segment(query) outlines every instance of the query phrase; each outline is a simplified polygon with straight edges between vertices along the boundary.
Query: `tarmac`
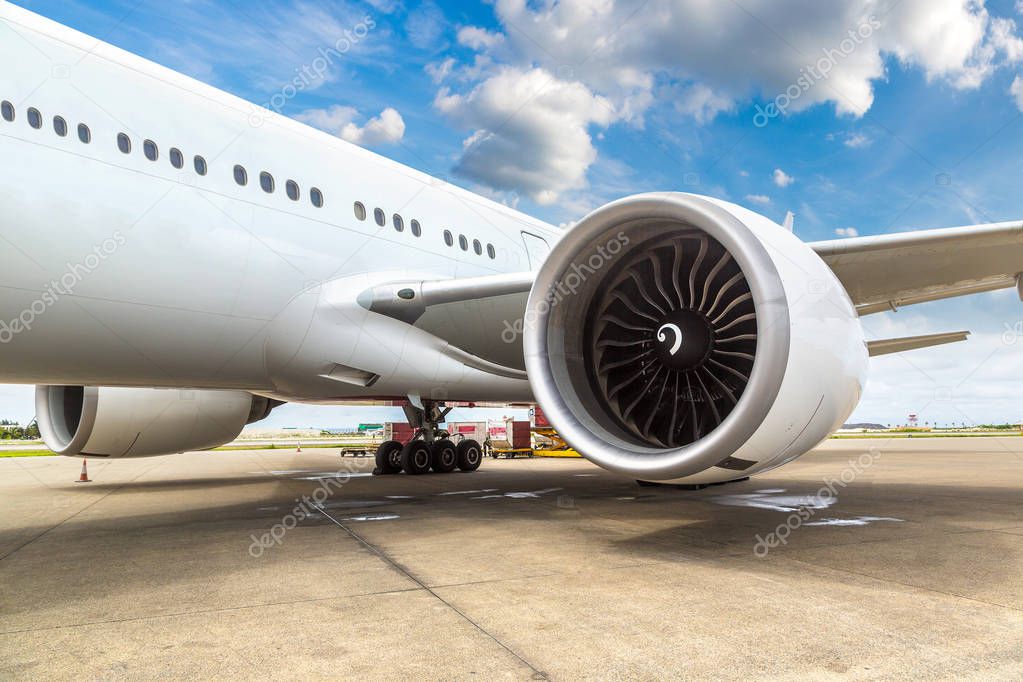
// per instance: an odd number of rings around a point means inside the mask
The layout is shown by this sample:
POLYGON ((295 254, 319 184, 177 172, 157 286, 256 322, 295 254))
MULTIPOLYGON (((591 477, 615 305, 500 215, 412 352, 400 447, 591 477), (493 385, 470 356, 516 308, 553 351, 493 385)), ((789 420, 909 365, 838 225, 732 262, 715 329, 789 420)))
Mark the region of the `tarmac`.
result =
POLYGON ((748 481, 696 491, 642 486, 580 460, 486 460, 478 473, 373 477, 371 459, 341 458, 333 450, 209 452, 140 460, 89 460, 90 483, 77 483, 81 460, 54 457, 0 458, 0 678, 110 679, 170 677, 424 679, 820 679, 1023 679, 1023 438, 831 440, 795 463, 748 481))

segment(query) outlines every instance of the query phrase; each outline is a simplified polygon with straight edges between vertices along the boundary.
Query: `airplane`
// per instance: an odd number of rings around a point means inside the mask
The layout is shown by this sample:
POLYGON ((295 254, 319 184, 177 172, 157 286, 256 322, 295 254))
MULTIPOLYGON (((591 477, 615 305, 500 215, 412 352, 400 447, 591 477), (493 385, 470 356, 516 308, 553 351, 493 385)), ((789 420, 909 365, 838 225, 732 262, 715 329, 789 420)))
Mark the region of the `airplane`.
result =
POLYGON ((377 474, 473 471, 482 459, 480 443, 439 438, 447 409, 457 403, 537 404, 565 441, 598 466, 641 481, 699 485, 739 480, 776 468, 806 453, 842 425, 860 400, 871 356, 966 340, 966 331, 866 342, 861 317, 906 306, 1016 286, 1023 296, 1023 222, 980 225, 804 243, 785 225, 717 198, 667 191, 628 196, 600 208, 564 230, 275 113, 5 2, 0 7, 0 235, 0 381, 36 385, 37 420, 47 446, 60 455, 117 458, 163 455, 220 446, 285 402, 344 404, 400 403, 417 434, 413 441, 382 443, 375 460, 377 474))

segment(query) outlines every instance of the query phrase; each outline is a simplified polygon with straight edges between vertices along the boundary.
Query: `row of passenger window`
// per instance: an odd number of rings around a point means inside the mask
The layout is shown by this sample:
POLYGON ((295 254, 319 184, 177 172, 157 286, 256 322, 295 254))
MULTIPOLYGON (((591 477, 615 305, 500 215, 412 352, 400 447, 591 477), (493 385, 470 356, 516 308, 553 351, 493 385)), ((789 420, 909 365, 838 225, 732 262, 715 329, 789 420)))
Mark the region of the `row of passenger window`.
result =
MULTIPOLYGON (((368 216, 366 206, 361 202, 355 202, 354 207, 355 217, 360 221, 365 221, 368 216)), ((380 208, 374 208, 374 221, 378 226, 383 227, 387 224, 387 217, 385 211, 380 208)), ((392 216, 392 222, 394 229, 398 232, 403 232, 405 228, 404 218, 397 213, 392 216)), ((410 231, 416 237, 420 237, 422 233, 421 225, 418 220, 414 219, 410 223, 410 231)), ((449 247, 454 245, 454 237, 450 230, 444 230, 444 241, 449 247)), ((463 251, 469 251, 469 241, 465 235, 459 235, 459 245, 463 251)), ((473 240, 472 244, 474 252, 478 255, 483 255, 483 246, 479 240, 473 240)), ((490 259, 496 259, 496 248, 489 242, 486 246, 486 252, 490 259)))
MULTIPOLYGON (((363 203, 359 202, 355 202, 354 207, 354 214, 359 221, 365 221, 367 218, 367 210, 363 203)), ((383 227, 387 224, 387 217, 385 212, 380 208, 374 209, 374 221, 378 226, 383 227)), ((397 213, 392 216, 392 224, 396 232, 404 232, 405 228, 405 222, 403 217, 397 213)), ((416 237, 422 237, 422 227, 418 220, 412 219, 409 226, 411 234, 416 237)))
MULTIPOLYGON (((469 251, 469 239, 463 234, 458 235, 458 244, 462 251, 469 251)), ((484 250, 482 243, 477 238, 472 241, 472 249, 476 255, 482 255, 484 250)), ((452 247, 455 241, 451 230, 444 230, 444 240, 447 246, 452 247)), ((496 250, 493 244, 488 243, 486 246, 486 253, 490 259, 496 259, 496 250)))
MULTIPOLYGON (((6 122, 15 122, 16 112, 14 105, 6 100, 0 103, 0 115, 6 122)), ((35 129, 41 129, 43 125, 43 116, 36 108, 28 108, 27 113, 27 118, 30 126, 35 129)), ((69 126, 66 120, 60 116, 55 116, 52 121, 54 132, 61 137, 66 137, 69 132, 69 126)), ((85 123, 79 123, 77 127, 77 133, 81 142, 87 144, 91 142, 91 131, 85 123)))
MULTIPOLYGON (((43 126, 43 117, 38 109, 31 107, 26 112, 27 121, 32 128, 40 130, 43 126)), ((6 122, 15 122, 16 112, 14 105, 6 100, 0 103, 0 115, 6 122)), ((60 116, 54 116, 52 120, 54 132, 61 137, 66 137, 69 131, 69 127, 65 119, 60 116)), ((156 161, 160 155, 156 143, 151 140, 145 140, 143 147, 145 156, 151 161, 156 161)), ((89 126, 84 123, 79 123, 77 127, 78 138, 82 143, 89 144, 92 140, 92 135, 89 126)), ((171 163, 175 168, 180 169, 184 167, 184 156, 180 150, 172 148, 169 155, 171 163)), ((208 169, 206 160, 201 156, 196 155, 193 162, 196 173, 203 176, 207 175, 208 169)), ((131 145, 130 138, 122 132, 117 138, 117 146, 125 154, 131 153, 131 145)))
MULTIPOLYGON (((143 143, 143 154, 149 161, 156 162, 159 158, 159 147, 154 141, 147 139, 143 143)), ((172 147, 169 151, 168 155, 171 165, 177 169, 183 169, 185 161, 183 153, 177 148, 172 147)), ((117 135, 117 147, 123 153, 129 155, 132 151, 132 143, 130 137, 123 132, 117 135)), ((197 155, 193 159, 193 166, 196 173, 202 177, 208 174, 208 165, 204 157, 197 155)))
MULTIPOLYGON (((160 155, 158 143, 146 138, 142 146, 144 156, 151 162, 157 162, 160 155)), ((172 147, 167 154, 171 164, 175 169, 183 169, 186 160, 180 149, 172 147)), ((29 125, 35 129, 41 129, 43 125, 43 116, 39 110, 33 107, 27 110, 26 115, 29 125)), ((6 122, 14 122, 16 118, 16 109, 10 101, 0 102, 0 115, 6 122)), ((126 133, 119 133, 116 139, 118 149, 126 155, 132 153, 132 140, 126 133)), ((54 116, 53 127, 56 134, 61 137, 68 136, 68 124, 62 116, 54 116)), ((272 194, 276 189, 273 176, 266 172, 260 174, 260 184, 265 192, 272 194)), ((197 155, 193 159, 193 166, 196 173, 201 176, 208 175, 208 164, 204 157, 197 155)), ((301 192, 298 183, 289 179, 286 183, 286 195, 294 201, 299 201, 301 192)), ((86 144, 91 143, 92 139, 91 131, 86 124, 80 123, 77 130, 80 141, 86 144)), ((244 186, 249 182, 245 168, 239 165, 234 168, 234 176, 237 183, 244 186)), ((323 193, 317 188, 311 188, 310 199, 313 205, 319 208, 324 204, 323 193)))
MULTIPOLYGON (((143 154, 151 163, 159 160, 159 147, 153 140, 147 139, 143 143, 143 154)), ((263 171, 259 175, 260 187, 268 194, 273 194, 276 189, 275 179, 269 172, 263 171)), ((14 122, 16 117, 15 106, 7 100, 0 102, 0 115, 6 122, 14 122)), ((43 125, 43 116, 36 108, 29 108, 26 115, 30 126, 35 129, 41 129, 43 125)), ((178 170, 184 168, 184 155, 178 148, 172 147, 168 154, 171 165, 178 170)), ((289 199, 298 202, 302 196, 299 186, 294 180, 288 180, 285 185, 285 191, 289 199)), ((64 118, 56 115, 53 119, 53 129, 60 138, 68 136, 68 124, 64 118)), ((120 133, 117 137, 117 148, 126 155, 132 153, 132 141, 126 133, 120 133)), ((200 177, 208 174, 208 165, 203 156, 195 155, 193 161, 193 168, 200 177)), ((234 179, 239 186, 246 186, 248 182, 248 171, 242 166, 237 164, 234 168, 234 179)), ((318 208, 324 207, 324 198, 321 190, 313 186, 309 191, 311 203, 318 208)), ((86 144, 91 143, 91 131, 85 123, 79 123, 77 130, 80 141, 86 144)), ((361 221, 367 220, 367 210, 362 202, 354 202, 355 217, 361 221)), ((377 207, 374 211, 374 220, 380 228, 387 224, 386 212, 377 207)), ((396 232, 403 232, 406 227, 402 215, 394 214, 391 219, 396 232)), ((412 219, 409 226, 411 234, 418 238, 423 234, 419 220, 412 219)), ((469 241, 465 235, 459 235, 458 244, 463 251, 469 251, 469 241)), ((473 239, 472 244, 473 251, 478 255, 483 255, 484 248, 480 241, 473 239)), ((445 244, 450 247, 454 245, 454 236, 450 230, 444 230, 445 244)), ((495 247, 488 243, 485 250, 490 259, 496 259, 495 247)))
MULTIPOLYGON (((273 175, 266 171, 262 171, 259 176, 259 183, 262 190, 268 194, 273 194, 276 190, 276 182, 273 175)), ((293 180, 288 180, 285 184, 285 192, 289 199, 298 202, 301 197, 301 191, 298 183, 293 180)), ((243 165, 235 165, 233 172, 235 181, 240 186, 246 186, 249 181, 248 173, 243 165)), ((324 198, 321 189, 314 187, 309 190, 310 201, 316 208, 322 208, 324 204, 324 198)))

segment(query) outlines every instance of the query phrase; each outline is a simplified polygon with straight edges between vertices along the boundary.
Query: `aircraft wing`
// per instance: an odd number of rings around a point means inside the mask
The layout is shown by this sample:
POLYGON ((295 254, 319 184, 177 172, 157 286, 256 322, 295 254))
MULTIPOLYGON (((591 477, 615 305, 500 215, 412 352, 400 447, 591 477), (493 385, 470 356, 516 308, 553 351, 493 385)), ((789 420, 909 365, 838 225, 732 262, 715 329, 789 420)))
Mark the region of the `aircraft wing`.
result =
POLYGON ((865 315, 892 310, 902 306, 1015 286, 1023 269, 1023 222, 980 225, 824 241, 809 244, 832 269, 844 286, 860 314, 865 315))

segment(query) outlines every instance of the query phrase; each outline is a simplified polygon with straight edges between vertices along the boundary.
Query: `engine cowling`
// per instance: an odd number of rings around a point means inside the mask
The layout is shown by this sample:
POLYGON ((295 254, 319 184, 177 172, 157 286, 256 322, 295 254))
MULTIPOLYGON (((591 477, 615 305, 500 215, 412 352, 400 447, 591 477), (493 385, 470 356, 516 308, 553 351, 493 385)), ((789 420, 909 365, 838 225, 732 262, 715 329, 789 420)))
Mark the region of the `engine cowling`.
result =
POLYGON ((732 480, 770 469, 805 453, 842 424, 857 404, 866 377, 867 353, 860 321, 848 296, 828 266, 793 234, 766 218, 735 205, 694 195, 666 193, 632 196, 596 210, 564 235, 539 271, 527 305, 524 342, 527 370, 535 397, 560 435, 582 454, 602 467, 644 480, 701 483, 732 480))
POLYGON ((47 446, 57 454, 116 458, 147 457, 216 447, 235 440, 245 425, 266 417, 279 402, 240 391, 64 386, 36 386, 36 413, 41 434, 47 446))

